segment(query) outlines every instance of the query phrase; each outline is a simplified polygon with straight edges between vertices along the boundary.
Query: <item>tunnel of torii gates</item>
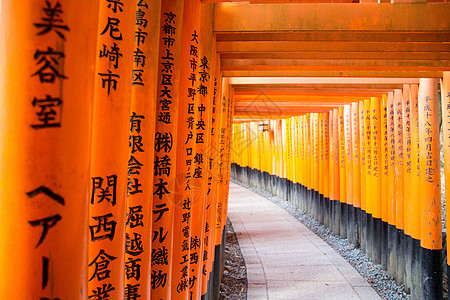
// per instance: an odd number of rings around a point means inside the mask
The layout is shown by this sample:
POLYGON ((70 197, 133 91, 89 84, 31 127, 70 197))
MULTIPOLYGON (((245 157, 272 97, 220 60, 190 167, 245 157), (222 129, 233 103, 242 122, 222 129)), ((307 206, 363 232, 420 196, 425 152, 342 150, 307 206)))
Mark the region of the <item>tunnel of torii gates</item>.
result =
POLYGON ((375 263, 380 263, 418 299, 439 299, 443 295, 439 131, 441 118, 446 175, 450 173, 448 166, 449 134, 450 8, 448 2, 378 3, 368 0, 252 1, 148 0, 1 0, 0 5, 0 282, 1 299, 216 299, 223 266, 224 234, 230 173, 236 178, 284 197, 363 249, 375 263))

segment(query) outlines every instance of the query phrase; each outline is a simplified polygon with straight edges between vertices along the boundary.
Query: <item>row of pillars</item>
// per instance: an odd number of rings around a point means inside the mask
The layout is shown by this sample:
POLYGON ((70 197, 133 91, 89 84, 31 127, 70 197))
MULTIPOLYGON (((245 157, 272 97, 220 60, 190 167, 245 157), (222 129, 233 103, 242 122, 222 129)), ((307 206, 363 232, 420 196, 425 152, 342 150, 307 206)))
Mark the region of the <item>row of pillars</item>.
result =
POLYGON ((3 1, 0 7, 0 209, 0 290, 4 299, 217 299, 223 256, 223 236, 227 207, 232 112, 233 108, 227 80, 222 78, 212 30, 213 4, 201 4, 200 0, 31 0, 25 5, 18 1, 3 1))
MULTIPOLYGON (((309 213, 334 232, 362 249, 374 263, 379 264, 412 294, 414 299, 441 299, 443 294, 443 282, 440 159, 440 116, 438 95, 439 79, 420 79, 420 84, 409 84, 378 97, 371 97, 339 107, 324 113, 310 113, 285 119, 268 121, 269 130, 265 131, 257 122, 234 124, 233 130, 232 177, 278 195, 290 201, 300 209, 309 213)), ((450 179, 450 133, 450 73, 445 73, 441 86, 441 100, 446 182, 450 179)))

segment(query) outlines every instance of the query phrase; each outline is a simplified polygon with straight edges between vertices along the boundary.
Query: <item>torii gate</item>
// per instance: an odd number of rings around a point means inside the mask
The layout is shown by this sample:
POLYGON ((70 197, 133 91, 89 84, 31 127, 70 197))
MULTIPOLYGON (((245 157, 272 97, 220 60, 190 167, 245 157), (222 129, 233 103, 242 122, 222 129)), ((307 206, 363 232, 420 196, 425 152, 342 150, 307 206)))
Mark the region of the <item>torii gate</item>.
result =
MULTIPOLYGON (((421 191, 403 195, 406 186, 418 186, 417 175, 405 180, 402 194, 376 194, 377 189, 359 190, 354 170, 364 169, 363 161, 353 160, 352 150, 377 159, 377 167, 384 166, 382 136, 392 128, 395 138, 387 144, 397 154, 409 138, 422 148, 410 148, 412 158, 421 153, 420 169, 437 165, 438 152, 436 142, 438 78, 444 79, 440 94, 446 96, 450 56, 449 3, 414 2, 376 3, 369 1, 303 1, 97 0, 32 0, 26 5, 10 0, 0 1, 0 221, 0 264, 3 276, 0 286, 3 297, 14 299, 151 299, 215 299, 219 283, 231 159, 246 168, 230 148, 233 131, 260 143, 244 150, 247 155, 268 143, 272 145, 260 154, 278 159, 257 169, 282 178, 285 185, 301 184, 296 190, 308 200, 300 204, 334 228, 350 228, 344 232, 369 250, 374 259, 388 264, 386 253, 379 250, 380 241, 371 233, 390 229, 399 242, 390 245, 391 255, 401 259, 394 246, 419 240, 424 262, 440 263, 440 222, 430 225, 439 213, 438 205, 418 210, 403 203, 439 203, 422 200, 439 190, 436 182, 420 181, 421 191), (419 130, 404 135, 405 103, 417 95, 419 130), (369 227, 363 240, 354 237, 358 230, 346 215, 356 218, 358 209, 369 227), (257 126, 241 122, 268 121, 276 135, 269 137, 248 130, 257 126), (333 214, 326 217, 320 212, 327 207, 333 214), (422 219, 421 229, 412 221, 422 219), (351 142, 359 137, 360 147, 351 142), (390 103, 400 109, 388 110, 390 103), (386 106, 386 122, 381 116, 386 106)), ((403 278, 403 269, 392 263, 388 269, 413 290, 434 299, 442 294, 436 265, 423 264, 425 283, 420 290, 411 278, 403 278)), ((360 174, 361 188, 393 182, 399 188, 408 175, 389 177, 405 165, 402 155, 389 156, 388 178, 360 174)), ((400 193, 396 187, 388 193, 400 193)), ((294 195, 290 188, 284 195, 294 195)))

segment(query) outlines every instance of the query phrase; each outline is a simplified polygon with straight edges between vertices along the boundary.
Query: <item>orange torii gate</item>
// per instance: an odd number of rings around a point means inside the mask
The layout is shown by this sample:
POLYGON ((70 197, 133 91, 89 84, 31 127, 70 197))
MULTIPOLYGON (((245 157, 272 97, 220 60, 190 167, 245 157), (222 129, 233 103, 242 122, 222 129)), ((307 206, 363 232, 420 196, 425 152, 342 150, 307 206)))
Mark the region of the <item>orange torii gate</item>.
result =
POLYGON ((442 117, 446 182, 448 172, 448 95, 450 60, 449 4, 428 2, 377 5, 369 1, 321 0, 337 5, 319 5, 306 0, 285 1, 261 0, 237 3, 215 0, 190 0, 84 1, 33 0, 26 4, 3 0, 0 5, 0 230, 0 264, 3 276, 0 289, 5 298, 80 299, 216 299, 223 269, 224 239, 230 173, 236 179, 267 190, 289 201, 362 249, 376 263, 380 263, 417 298, 440 299, 442 292, 442 238, 440 202, 439 113, 442 117), (439 88, 443 111, 438 111, 439 88))
POLYGON ((1 282, 3 297, 26 299, 37 297, 48 299, 148 299, 156 297, 167 299, 217 298, 224 239, 223 235, 226 217, 232 115, 232 92, 223 80, 213 34, 213 4, 204 4, 199 0, 86 1, 53 1, 35 0, 22 10, 23 15, 19 18, 17 2, 2 2, 0 27, 2 46, 0 73, 2 123, 1 144, 1 170, 2 240, 10 242, 1 247, 2 274, 12 274, 1 282), (6 116, 19 113, 15 128, 6 116), (20 66, 13 71, 10 63, 20 66))
MULTIPOLYGON (((394 277, 398 283, 403 284, 418 298, 438 299, 442 291, 442 240, 439 177, 439 146, 438 101, 437 97, 438 81, 434 79, 421 79, 419 85, 407 85, 392 92, 342 106, 325 113, 308 113, 297 118, 282 119, 280 124, 290 124, 283 130, 269 125, 262 134, 254 136, 252 141, 242 142, 253 134, 250 130, 258 130, 258 122, 242 123, 235 124, 233 148, 242 150, 244 145, 251 143, 259 146, 245 149, 250 160, 244 163, 235 155, 232 167, 235 179, 243 171, 247 174, 252 174, 249 184, 271 191, 309 213, 321 223, 328 223, 335 233, 357 245, 361 245, 372 261, 382 264, 394 277), (285 157, 295 156, 296 152, 306 151, 304 168, 309 176, 299 179, 299 185, 306 187, 307 193, 291 187, 296 183, 282 171, 270 173, 272 179, 268 181, 259 164, 255 164, 268 146, 264 134, 269 135, 273 131, 275 136, 283 136, 273 140, 285 157), (413 185, 412 176, 407 181, 400 169, 417 176, 420 184, 413 185), (306 142, 287 147, 280 143, 292 141, 292 137, 306 142), (324 119, 330 119, 328 134, 321 127, 324 119), (325 172, 329 174, 326 190, 320 177, 325 172), (355 177, 359 175, 366 180, 351 180, 350 174, 355 177), (323 156, 327 151, 330 158, 325 165, 323 156), (324 193, 328 189, 332 192, 329 199, 324 193), (411 225, 420 220, 420 229, 411 225), (285 193, 287 179, 290 192, 285 193), (298 125, 306 130, 295 131, 298 125), (402 134, 404 124, 407 137, 402 134), (413 143, 410 139, 416 141, 418 149, 413 143), (325 201, 330 204, 321 204, 325 201)), ((274 159, 274 167, 279 170, 287 170, 297 167, 297 161, 274 159)), ((446 95, 446 81, 448 77, 446 72, 442 84, 442 95, 446 95)), ((442 96, 442 107, 446 106, 447 96, 442 96)))

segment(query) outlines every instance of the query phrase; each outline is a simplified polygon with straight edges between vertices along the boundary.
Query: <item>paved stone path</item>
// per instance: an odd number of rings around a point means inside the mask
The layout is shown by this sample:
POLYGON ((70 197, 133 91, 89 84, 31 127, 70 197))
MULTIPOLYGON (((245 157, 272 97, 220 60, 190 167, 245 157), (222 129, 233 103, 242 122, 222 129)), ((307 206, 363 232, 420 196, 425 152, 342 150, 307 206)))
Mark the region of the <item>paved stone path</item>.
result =
POLYGON ((230 183, 229 216, 235 231, 246 263, 248 276, 248 299, 294 299, 298 300, 309 299, 361 299, 368 300, 380 298, 374 290, 365 280, 351 265, 326 243, 287 212, 270 201, 238 185, 230 183))

